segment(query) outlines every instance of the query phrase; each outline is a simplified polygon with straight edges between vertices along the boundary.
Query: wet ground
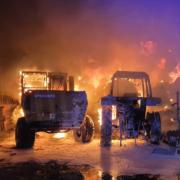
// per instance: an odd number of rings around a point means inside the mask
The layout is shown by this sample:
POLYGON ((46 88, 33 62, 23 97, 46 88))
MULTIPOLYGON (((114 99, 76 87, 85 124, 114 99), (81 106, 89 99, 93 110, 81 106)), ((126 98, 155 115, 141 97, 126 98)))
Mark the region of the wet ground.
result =
MULTIPOLYGON (((125 141, 124 140, 123 147, 119 147, 119 141, 113 141, 113 144, 111 148, 104 148, 100 147, 98 138, 88 144, 82 144, 75 142, 71 136, 69 136, 63 139, 56 139, 51 136, 53 135, 41 134, 36 138, 36 140, 34 148, 29 150, 19 150, 15 149, 14 134, 8 134, 5 138, 1 138, 0 143, 0 179, 53 179, 96 179, 162 179, 178 179, 180 172, 180 157, 172 155, 155 154, 153 153, 156 146, 147 143, 139 139, 136 144, 133 140, 125 141)), ((161 144, 160 148, 169 148, 161 144)))
MULTIPOLYGON (((12 164, 4 164, 4 165, 0 167, 0 174, 1 180, 13 179, 17 179, 22 180, 22 179, 37 180, 47 180, 51 179, 51 180, 55 179, 64 180, 75 180, 92 179, 96 180, 100 179, 107 180, 111 180, 115 178, 110 174, 106 173, 99 174, 99 172, 95 169, 87 165, 78 165, 80 166, 75 165, 59 164, 55 161, 50 161, 46 163, 38 163, 34 161, 30 161, 28 162, 12 164)), ((143 174, 139 175, 135 175, 131 176, 122 175, 117 177, 117 179, 146 179, 157 180, 161 178, 159 175, 150 175, 146 174, 142 175, 143 174)))
MULTIPOLYGON (((74 165, 60 164, 56 161, 51 161, 44 163, 42 163, 34 161, 28 161, 30 162, 26 162, 11 164, 2 164, 4 165, 0 167, 0 179, 3 180, 12 180, 10 179, 19 180, 55 180, 53 179, 62 180, 85 180, 83 179, 90 180, 115 180, 113 179, 122 180, 154 180, 158 180, 167 179, 161 175, 144 174, 128 175, 120 175, 116 177, 114 177, 110 174, 105 172, 101 173, 96 169, 87 165, 74 165)), ((178 177, 178 175, 173 178, 178 180, 180 179, 180 175, 178 177)))

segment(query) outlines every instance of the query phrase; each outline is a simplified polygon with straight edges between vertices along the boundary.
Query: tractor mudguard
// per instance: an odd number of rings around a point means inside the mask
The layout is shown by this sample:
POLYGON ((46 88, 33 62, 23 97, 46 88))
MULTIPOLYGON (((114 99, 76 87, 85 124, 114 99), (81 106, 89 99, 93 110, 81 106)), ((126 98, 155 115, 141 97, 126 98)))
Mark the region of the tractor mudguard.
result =
POLYGON ((34 90, 36 91, 32 91, 30 97, 29 102, 24 101, 26 105, 26 103, 30 103, 30 109, 28 110, 28 114, 30 115, 28 119, 32 122, 41 122, 42 125, 43 122, 48 122, 49 126, 53 126, 53 125, 66 128, 78 128, 84 120, 87 108, 87 96, 85 91, 58 91, 34 90))

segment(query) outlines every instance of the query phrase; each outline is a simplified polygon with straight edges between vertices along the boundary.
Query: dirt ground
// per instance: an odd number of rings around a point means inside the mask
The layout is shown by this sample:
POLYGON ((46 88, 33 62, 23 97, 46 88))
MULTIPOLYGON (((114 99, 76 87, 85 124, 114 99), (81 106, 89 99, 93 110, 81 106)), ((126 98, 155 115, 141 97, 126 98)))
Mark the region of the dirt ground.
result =
MULTIPOLYGON (((174 179, 179 180, 180 168, 180 157, 172 155, 168 155, 154 154, 153 151, 158 146, 151 145, 139 139, 136 144, 133 140, 123 141, 123 147, 118 146, 120 141, 114 140, 111 148, 104 148, 100 147, 99 139, 94 139, 92 143, 84 144, 78 143, 74 141, 72 136, 70 134, 67 138, 59 139, 53 138, 53 136, 48 134, 42 133, 37 136, 34 148, 27 150, 19 150, 15 148, 14 133, 4 135, 0 137, 0 179, 40 179, 85 179, 89 180, 110 179, 174 179)), ((160 147, 169 148, 162 144, 160 147)))

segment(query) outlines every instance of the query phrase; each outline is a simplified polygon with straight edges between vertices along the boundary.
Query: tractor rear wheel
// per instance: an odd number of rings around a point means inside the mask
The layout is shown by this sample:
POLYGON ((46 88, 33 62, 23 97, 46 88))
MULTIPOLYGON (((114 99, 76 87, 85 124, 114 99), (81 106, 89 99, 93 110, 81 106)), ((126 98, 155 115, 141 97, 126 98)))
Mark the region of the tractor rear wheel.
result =
POLYGON ((76 141, 79 142, 86 143, 91 142, 94 136, 94 123, 92 119, 88 116, 86 116, 85 120, 82 124, 80 128, 73 131, 73 134, 76 141))
POLYGON ((167 141, 167 144, 171 145, 169 146, 174 146, 174 148, 177 144, 177 141, 180 137, 180 131, 178 130, 171 130, 173 131, 168 131, 166 135, 167 139, 166 137, 167 141))
POLYGON ((151 113, 147 113, 147 119, 150 123, 151 127, 150 134, 150 141, 152 144, 156 144, 156 145, 160 144, 161 136, 161 121, 159 112, 155 112, 151 113))
POLYGON ((16 147, 20 149, 23 149, 32 148, 34 144, 35 138, 35 132, 32 131, 26 121, 24 117, 23 118, 19 118, 16 125, 15 135, 16 147))

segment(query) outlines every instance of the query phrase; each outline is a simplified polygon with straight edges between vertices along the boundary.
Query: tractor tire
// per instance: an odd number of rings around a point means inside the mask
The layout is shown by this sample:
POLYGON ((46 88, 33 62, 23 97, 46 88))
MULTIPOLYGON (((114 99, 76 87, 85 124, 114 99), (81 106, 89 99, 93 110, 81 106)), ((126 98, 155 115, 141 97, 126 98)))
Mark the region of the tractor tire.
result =
POLYGON ((147 120, 151 121, 150 122, 151 127, 150 134, 150 140, 151 144, 155 144, 158 145, 160 144, 161 136, 161 121, 159 112, 154 112, 152 113, 147 113, 147 120))
POLYGON ((180 138, 180 131, 176 130, 171 130, 173 131, 168 131, 166 135, 166 140, 167 138, 166 143, 169 145, 175 147, 177 143, 178 138, 180 138))
POLYGON ((110 108, 106 108, 106 106, 102 112, 102 119, 101 134, 101 141, 100 143, 102 147, 109 147, 111 146, 112 126, 112 110, 110 108))
POLYGON ((16 125, 15 134, 16 147, 19 149, 25 149, 32 148, 34 144, 35 138, 35 132, 31 131, 31 130, 26 121, 25 118, 19 118, 16 125))
POLYGON ((88 116, 86 116, 85 120, 82 124, 80 128, 73 131, 74 139, 78 142, 84 143, 88 143, 92 141, 94 136, 94 123, 92 119, 88 116))

